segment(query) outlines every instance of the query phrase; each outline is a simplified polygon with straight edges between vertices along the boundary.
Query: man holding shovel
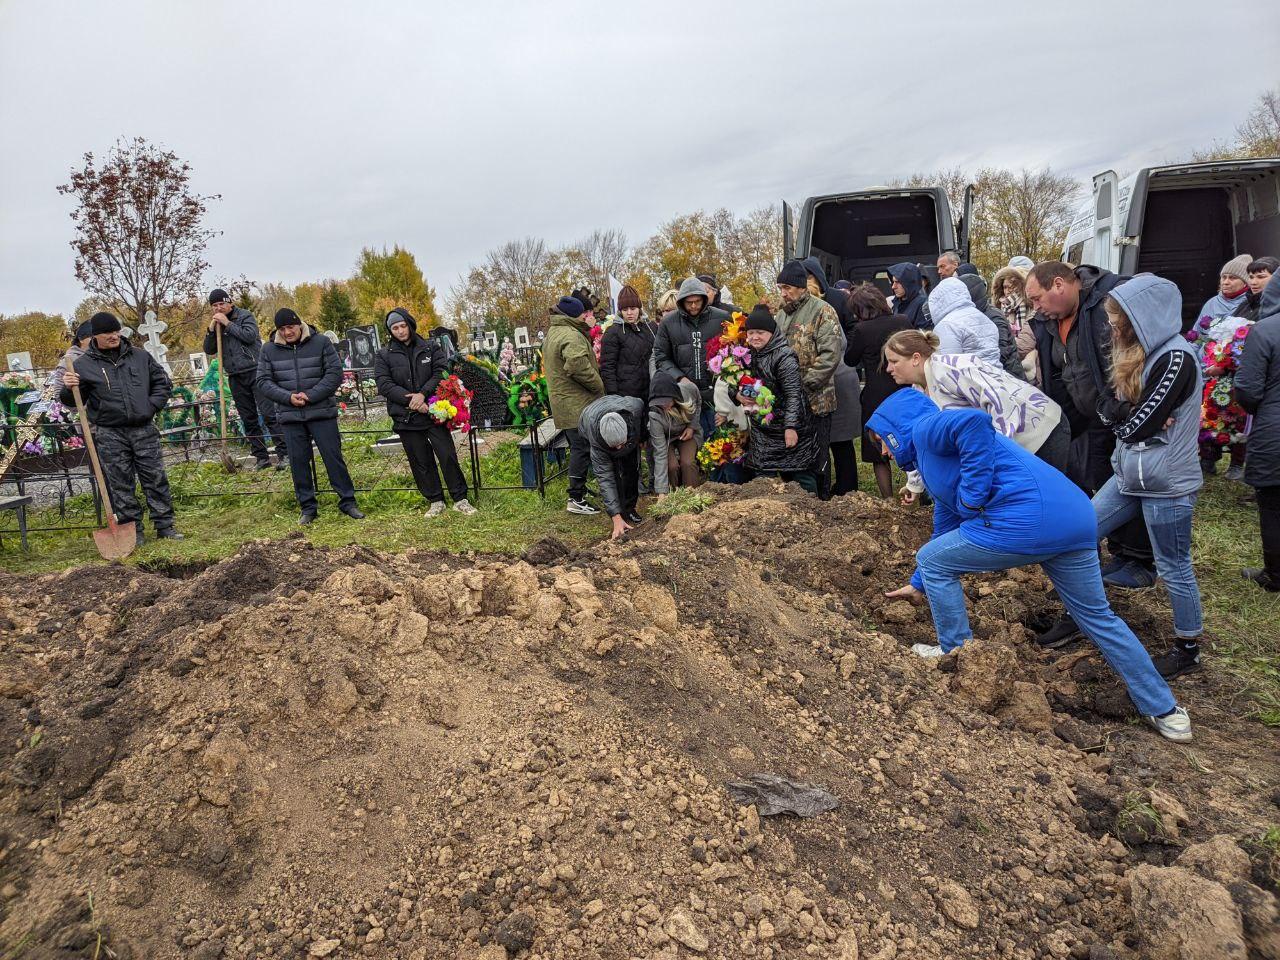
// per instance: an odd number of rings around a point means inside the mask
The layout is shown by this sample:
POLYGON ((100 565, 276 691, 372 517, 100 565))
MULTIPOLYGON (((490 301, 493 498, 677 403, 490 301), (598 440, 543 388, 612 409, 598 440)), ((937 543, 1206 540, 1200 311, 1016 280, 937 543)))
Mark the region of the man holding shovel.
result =
POLYGON ((110 499, 119 524, 135 522, 137 543, 143 543, 142 510, 136 495, 136 484, 141 483, 157 538, 183 539, 174 526, 174 512, 155 417, 166 405, 172 392, 172 383, 150 353, 133 347, 121 337, 121 322, 111 313, 99 312, 90 319, 91 342, 64 374, 60 400, 69 407, 76 403, 72 388, 80 390, 101 462, 110 499))
MULTIPOLYGON (((221 288, 212 290, 208 298, 212 313, 203 345, 205 354, 218 357, 221 371, 226 378, 249 446, 259 470, 271 468, 271 461, 259 420, 260 413, 276 449, 277 469, 283 470, 288 459, 282 431, 279 427, 275 405, 255 391, 258 359, 262 341, 257 321, 250 311, 233 305, 227 292, 221 288)), ((219 429, 225 431, 225 424, 220 418, 219 429)))

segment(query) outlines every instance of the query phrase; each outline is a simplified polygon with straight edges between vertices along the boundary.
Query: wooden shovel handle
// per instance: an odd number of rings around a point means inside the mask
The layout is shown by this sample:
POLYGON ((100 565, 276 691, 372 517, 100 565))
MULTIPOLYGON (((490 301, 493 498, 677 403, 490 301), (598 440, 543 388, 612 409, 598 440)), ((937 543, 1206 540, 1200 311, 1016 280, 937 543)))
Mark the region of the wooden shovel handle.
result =
POLYGON ((110 523, 114 523, 115 516, 102 470, 89 422, 78 386, 72 386, 72 390, 77 410, 83 430, 83 434, 86 446, 103 501, 106 514, 110 523))
POLYGON ((227 437, 226 424, 226 400, 224 386, 225 371, 223 361, 222 336, 222 324, 214 322, 215 331, 218 367, 217 389, 219 398, 220 416, 220 426, 221 444, 224 457, 226 446, 227 437))

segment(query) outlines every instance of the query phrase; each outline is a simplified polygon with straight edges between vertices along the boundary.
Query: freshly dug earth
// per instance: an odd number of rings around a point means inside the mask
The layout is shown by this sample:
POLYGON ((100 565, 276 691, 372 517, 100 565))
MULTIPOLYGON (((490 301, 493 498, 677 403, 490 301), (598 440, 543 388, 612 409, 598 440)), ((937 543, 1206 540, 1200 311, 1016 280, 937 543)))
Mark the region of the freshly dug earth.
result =
MULTIPOLYGON (((254 543, 210 568, 149 571, 113 565, 0 583, 0 957, 319 957, 452 958, 806 957, 941 960, 953 958, 1278 958, 1275 852, 1256 840, 1279 819, 1275 736, 1235 715, 1209 673, 1177 685, 1196 722, 1196 743, 1173 746, 1140 723, 1090 646, 1042 655, 1026 629, 1054 615, 1047 582, 1035 568, 970 581, 976 639, 957 655, 929 663, 910 654, 910 643, 933 638, 926 611, 881 595, 906 580, 928 517, 858 495, 825 504, 767 481, 718 492, 711 510, 641 527, 632 540, 576 552, 546 541, 524 559, 313 550, 302 539, 254 543), (814 818, 766 817, 730 801, 724 784, 753 773, 773 773, 829 788, 841 806, 814 818)), ((1154 648, 1171 635, 1159 596, 1122 599, 1120 610, 1154 648)))

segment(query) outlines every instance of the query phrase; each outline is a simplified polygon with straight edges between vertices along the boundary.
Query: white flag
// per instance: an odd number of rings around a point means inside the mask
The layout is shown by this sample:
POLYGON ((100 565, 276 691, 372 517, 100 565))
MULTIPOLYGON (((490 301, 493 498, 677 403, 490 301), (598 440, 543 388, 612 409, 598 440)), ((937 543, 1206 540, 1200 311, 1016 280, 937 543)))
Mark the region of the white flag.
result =
POLYGON ((621 292, 623 284, 610 274, 608 277, 611 312, 616 315, 618 298, 621 292))

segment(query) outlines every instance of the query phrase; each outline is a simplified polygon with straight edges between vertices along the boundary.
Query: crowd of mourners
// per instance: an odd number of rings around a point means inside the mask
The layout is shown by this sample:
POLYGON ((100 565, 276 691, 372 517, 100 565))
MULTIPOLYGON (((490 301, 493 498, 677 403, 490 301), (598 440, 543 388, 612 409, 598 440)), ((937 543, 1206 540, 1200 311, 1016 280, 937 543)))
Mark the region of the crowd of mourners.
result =
MULTIPOLYGON (((1256 489, 1264 564, 1242 574, 1264 591, 1280 592, 1280 281, 1275 258, 1241 255, 1222 266, 1219 289, 1185 331, 1180 290, 1152 273, 1123 277, 1097 267, 1015 257, 988 281, 951 251, 936 261, 936 280, 918 264, 898 263, 888 270, 892 299, 876 283, 831 282, 819 259, 790 260, 777 276, 778 306, 734 307, 710 273, 689 278, 662 297, 654 319, 630 285, 616 297, 617 320, 593 343, 598 302, 582 287, 552 306, 542 356, 552 419, 567 443, 568 513, 608 516, 615 539, 642 522, 639 497, 712 481, 734 484, 772 476, 827 500, 859 489, 858 460, 869 465, 879 495, 894 496, 893 464, 905 473, 900 499, 933 504, 933 535, 920 549, 911 580, 888 596, 929 603, 939 642, 912 647, 923 658, 943 657, 972 637, 960 576, 1039 563, 1054 584, 1063 614, 1035 640, 1048 650, 1089 638, 1124 681, 1136 706, 1164 737, 1189 741, 1192 727, 1167 682, 1200 667, 1201 598, 1191 557, 1192 515, 1205 477, 1228 455, 1227 477, 1256 489), (1108 602, 1104 586, 1140 590, 1159 581, 1167 587, 1175 633, 1168 650, 1153 659, 1108 602), (703 461, 699 453, 718 437, 739 455, 703 461)), ((275 313, 273 337, 263 344, 254 317, 219 289, 211 293, 206 353, 223 343, 225 373, 258 468, 269 468, 272 439, 279 469, 289 466, 303 524, 318 516, 311 446, 318 451, 343 514, 363 519, 342 453, 335 398, 344 368, 333 343, 286 308, 275 313)), ((61 367, 64 403, 82 390, 118 519, 142 523, 135 486, 141 483, 157 537, 178 537, 154 417, 167 403, 172 385, 152 356, 122 339, 119 319, 101 312, 83 326, 61 367)), ((449 367, 449 339, 420 334, 409 311, 396 307, 384 317, 389 340, 375 358, 375 379, 432 518, 445 511, 445 489, 458 512, 475 513, 450 432, 427 408, 449 367)))

